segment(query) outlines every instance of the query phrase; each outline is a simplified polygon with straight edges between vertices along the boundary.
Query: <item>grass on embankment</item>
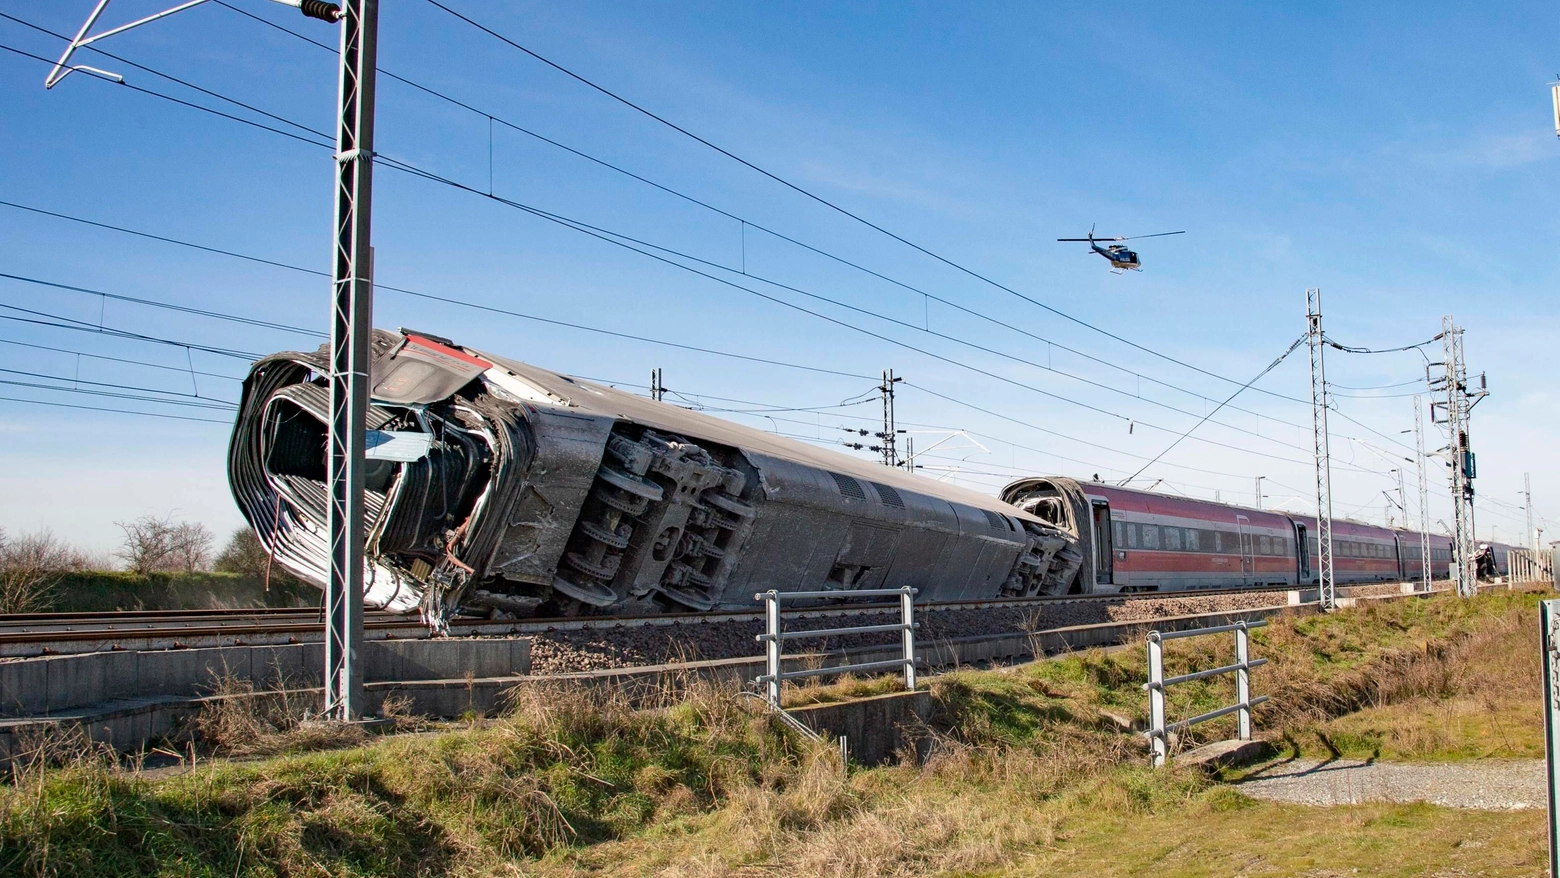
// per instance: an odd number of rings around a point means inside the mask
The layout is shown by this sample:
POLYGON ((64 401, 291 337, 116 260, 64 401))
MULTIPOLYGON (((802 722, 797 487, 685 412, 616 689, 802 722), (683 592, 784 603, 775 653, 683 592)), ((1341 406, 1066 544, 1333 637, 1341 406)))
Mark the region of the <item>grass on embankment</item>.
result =
POLYGON ((136 573, 125 571, 80 571, 61 574, 51 587, 48 598, 48 610, 59 612, 104 612, 118 610, 147 610, 317 606, 320 600, 320 591, 295 580, 279 576, 267 587, 263 578, 211 571, 188 573, 136 573))
MULTIPOLYGON (((188 775, 152 782, 83 759, 73 766, 28 772, 0 790, 0 874, 299 875, 540 874, 1026 875, 1063 870, 1115 876, 1153 869, 1161 874, 1425 873, 1534 874, 1543 864, 1543 814, 1470 814, 1423 806, 1366 806, 1320 810, 1253 802, 1197 774, 1146 769, 1141 736, 1121 729, 1116 718, 1142 719, 1142 650, 1094 651, 1000 671, 956 673, 933 679, 935 752, 927 764, 840 773, 829 748, 811 745, 724 693, 696 685, 665 710, 633 711, 618 699, 562 687, 523 690, 511 715, 464 729, 387 738, 360 747, 206 766, 188 775)), ((1274 660, 1255 674, 1257 691, 1276 695, 1258 722, 1302 742, 1317 729, 1337 744, 1336 716, 1364 707, 1406 709, 1421 698, 1480 699, 1490 686, 1516 686, 1526 672, 1503 654, 1535 650, 1532 597, 1493 594, 1474 600, 1401 601, 1319 617, 1286 618, 1253 636, 1255 653, 1274 660)), ((1168 673, 1230 661, 1228 638, 1175 641, 1167 651, 1168 673)), ((1228 683, 1190 684, 1173 690, 1172 719, 1228 702, 1228 683)), ((1493 708, 1507 726, 1532 725, 1514 698, 1493 708)), ((847 685, 870 691, 884 683, 858 680, 847 685)))

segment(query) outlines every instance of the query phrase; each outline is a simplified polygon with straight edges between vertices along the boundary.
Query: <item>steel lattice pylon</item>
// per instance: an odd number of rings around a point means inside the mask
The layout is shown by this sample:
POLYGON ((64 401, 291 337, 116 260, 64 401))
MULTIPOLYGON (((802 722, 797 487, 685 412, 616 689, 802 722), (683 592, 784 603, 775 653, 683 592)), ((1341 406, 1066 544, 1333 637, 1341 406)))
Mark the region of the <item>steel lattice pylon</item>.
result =
POLYGON ((1473 503, 1473 462, 1468 433, 1469 412, 1475 399, 1470 399, 1466 368, 1463 357, 1462 330, 1449 314, 1443 318, 1444 376, 1441 381, 1445 395, 1445 424, 1449 437, 1448 450, 1450 469, 1450 482, 1453 504, 1453 574, 1459 595, 1471 596, 1477 593, 1477 557, 1473 503))
POLYGON ((1330 457, 1327 413, 1328 409, 1325 369, 1320 289, 1307 289, 1308 335, 1310 357, 1314 451, 1317 492, 1317 548, 1320 600, 1323 609, 1330 610, 1336 608, 1332 536, 1332 505, 1330 491, 1330 457))
POLYGON ((324 709, 327 718, 346 721, 361 716, 363 704, 363 676, 357 660, 362 638, 364 554, 364 500, 365 423, 369 391, 369 349, 372 327, 372 254, 370 236, 377 0, 347 0, 343 7, 337 152, 338 180, 336 200, 331 323, 330 426, 328 449, 330 573, 326 593, 324 709))

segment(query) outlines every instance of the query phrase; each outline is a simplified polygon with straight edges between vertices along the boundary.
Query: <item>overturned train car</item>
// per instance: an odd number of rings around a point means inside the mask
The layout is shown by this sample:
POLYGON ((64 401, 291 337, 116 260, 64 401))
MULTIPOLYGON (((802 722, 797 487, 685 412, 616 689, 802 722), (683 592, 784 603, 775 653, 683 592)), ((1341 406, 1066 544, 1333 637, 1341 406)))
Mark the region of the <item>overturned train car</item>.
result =
MULTIPOLYGON (((1082 558, 1075 535, 997 499, 462 346, 427 334, 376 330, 373 336, 366 492, 365 605, 405 612, 416 610, 437 626, 457 613, 525 616, 609 612, 701 611, 752 606, 754 591, 917 587, 922 601, 1059 593, 1075 582, 1082 558)), ((328 569, 326 513, 327 355, 286 351, 255 362, 247 379, 229 453, 230 482, 238 506, 276 562, 307 581, 323 585, 328 569)))

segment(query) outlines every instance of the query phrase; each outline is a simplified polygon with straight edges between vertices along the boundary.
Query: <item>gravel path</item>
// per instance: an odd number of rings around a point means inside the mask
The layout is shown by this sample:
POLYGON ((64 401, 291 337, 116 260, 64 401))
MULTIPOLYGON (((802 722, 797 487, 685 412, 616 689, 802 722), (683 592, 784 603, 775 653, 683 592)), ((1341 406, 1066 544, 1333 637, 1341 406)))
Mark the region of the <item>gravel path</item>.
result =
POLYGON ((1416 764, 1338 760, 1326 763, 1298 760, 1278 763, 1261 770, 1236 786, 1241 792, 1255 798, 1309 805, 1356 804, 1369 801, 1422 802, 1444 806, 1485 810, 1511 810, 1546 807, 1546 766, 1542 760, 1504 761, 1483 761, 1470 763, 1416 764))

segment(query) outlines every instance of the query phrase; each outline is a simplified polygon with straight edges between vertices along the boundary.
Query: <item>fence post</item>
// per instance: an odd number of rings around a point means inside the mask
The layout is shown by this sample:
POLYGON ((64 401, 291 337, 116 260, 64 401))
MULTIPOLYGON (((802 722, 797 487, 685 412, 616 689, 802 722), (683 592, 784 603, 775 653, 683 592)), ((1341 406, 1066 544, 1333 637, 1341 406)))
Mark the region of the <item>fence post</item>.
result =
POLYGON ((1560 766, 1556 763, 1560 755, 1560 631, 1556 631, 1560 618, 1560 600, 1545 600, 1540 603, 1541 648, 1543 655, 1543 685, 1546 740, 1548 823, 1550 850, 1549 875, 1553 878, 1560 878, 1560 816, 1560 802, 1556 799, 1560 791, 1560 766))
POLYGON ((780 595, 775 589, 764 593, 766 617, 766 646, 767 698, 771 705, 778 709, 781 702, 781 651, 782 643, 780 635, 780 595))
POLYGON ((914 609, 913 604, 915 589, 907 587, 901 590, 901 611, 903 628, 902 637, 903 656, 905 663, 905 677, 907 689, 912 691, 916 690, 916 659, 914 629, 914 609))
POLYGON ((1250 740, 1252 736, 1252 724, 1250 704, 1249 653, 1249 635, 1245 621, 1240 621, 1235 631, 1235 653, 1236 663, 1240 666, 1236 672, 1237 702, 1240 706, 1238 713, 1238 737, 1242 740, 1250 740))
POLYGON ((1151 746, 1154 766, 1159 767, 1165 764, 1168 754, 1168 743, 1166 729, 1165 691, 1163 683, 1164 674, 1161 642, 1159 632, 1151 631, 1147 636, 1147 654, 1149 685, 1151 746))

